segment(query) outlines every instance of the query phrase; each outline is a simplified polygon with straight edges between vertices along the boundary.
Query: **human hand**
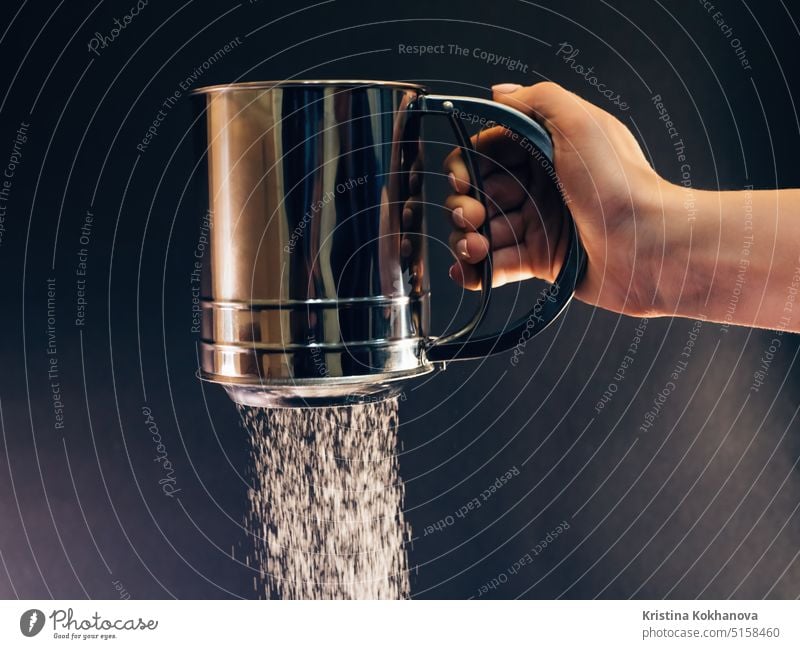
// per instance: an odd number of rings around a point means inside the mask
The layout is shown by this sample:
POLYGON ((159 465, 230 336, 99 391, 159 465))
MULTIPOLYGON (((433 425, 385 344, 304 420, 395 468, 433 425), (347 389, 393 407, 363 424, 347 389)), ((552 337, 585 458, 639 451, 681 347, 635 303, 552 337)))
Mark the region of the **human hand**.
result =
MULTIPOLYGON (((664 237, 661 208, 666 193, 673 197, 678 188, 661 179, 649 164, 632 133, 617 118, 554 83, 546 82, 527 87, 505 84, 493 87, 493 99, 532 116, 546 128, 553 140, 555 169, 587 255, 587 270, 575 294, 579 299, 614 311, 634 315, 656 314, 658 269, 654 261, 663 260, 664 237)), ((490 215, 493 255, 493 284, 497 286, 534 277, 552 282, 559 272, 568 241, 567 217, 551 203, 559 197, 542 192, 543 183, 554 187, 537 160, 501 127, 493 127, 473 137, 490 215)), ((458 150, 447 158, 445 168, 454 191, 446 201, 454 229, 449 242, 459 261, 449 270, 453 280, 472 290, 480 287, 480 274, 476 265, 488 255, 488 240, 476 231, 486 216, 481 202, 466 195, 470 187, 469 174, 458 150)))

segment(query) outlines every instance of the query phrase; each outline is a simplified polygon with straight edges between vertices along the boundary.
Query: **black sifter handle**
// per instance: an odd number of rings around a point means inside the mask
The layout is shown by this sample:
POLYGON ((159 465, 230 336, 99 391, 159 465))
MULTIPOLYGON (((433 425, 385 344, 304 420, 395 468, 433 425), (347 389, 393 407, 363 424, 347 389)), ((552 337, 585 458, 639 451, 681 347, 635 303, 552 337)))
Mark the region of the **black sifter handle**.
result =
MULTIPOLYGON (((561 208, 568 221, 569 237, 566 254, 560 271, 554 282, 541 291, 529 312, 500 331, 484 335, 474 334, 487 310, 491 294, 492 264, 489 256, 482 264, 481 304, 477 312, 465 326, 455 332, 431 339, 426 354, 429 360, 435 362, 472 359, 507 351, 540 333, 562 313, 572 298, 585 270, 586 256, 567 205, 562 202, 561 208)), ((479 230, 491 243, 487 203, 481 185, 476 156, 464 125, 464 118, 469 116, 471 122, 479 115, 481 124, 498 124, 524 138, 526 148, 545 168, 545 176, 555 185, 552 141, 542 126, 522 112, 493 101, 467 97, 432 95, 420 95, 408 108, 424 114, 442 114, 449 117, 472 180, 471 195, 483 203, 487 216, 479 230)))

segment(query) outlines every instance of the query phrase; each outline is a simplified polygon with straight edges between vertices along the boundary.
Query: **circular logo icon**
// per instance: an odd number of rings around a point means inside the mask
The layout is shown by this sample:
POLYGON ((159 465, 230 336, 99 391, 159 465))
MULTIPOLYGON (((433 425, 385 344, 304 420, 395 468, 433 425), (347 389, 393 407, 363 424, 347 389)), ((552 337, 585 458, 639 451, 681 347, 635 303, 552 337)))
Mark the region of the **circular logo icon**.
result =
POLYGON ((35 609, 26 610, 21 616, 20 621, 20 629, 23 635, 27 637, 32 637, 38 634, 43 628, 45 621, 45 615, 41 610, 35 609))

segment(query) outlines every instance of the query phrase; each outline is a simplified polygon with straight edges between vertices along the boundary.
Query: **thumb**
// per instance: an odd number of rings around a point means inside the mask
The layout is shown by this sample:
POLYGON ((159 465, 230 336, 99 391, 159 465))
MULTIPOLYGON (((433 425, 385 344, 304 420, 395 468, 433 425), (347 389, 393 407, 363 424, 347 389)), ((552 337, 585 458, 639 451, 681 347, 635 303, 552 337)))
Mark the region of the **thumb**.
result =
POLYGON ((506 83, 492 86, 493 96, 494 101, 509 106, 537 119, 552 132, 558 129, 550 129, 559 115, 565 115, 575 110, 576 103, 581 101, 579 97, 554 82, 541 82, 530 86, 524 86, 506 83))

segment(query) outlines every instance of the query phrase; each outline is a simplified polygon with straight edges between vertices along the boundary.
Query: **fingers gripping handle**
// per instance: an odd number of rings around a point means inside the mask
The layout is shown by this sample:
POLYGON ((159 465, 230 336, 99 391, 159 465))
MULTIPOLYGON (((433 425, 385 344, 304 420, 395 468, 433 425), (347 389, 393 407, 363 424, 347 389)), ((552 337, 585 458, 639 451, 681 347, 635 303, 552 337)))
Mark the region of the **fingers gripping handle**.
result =
MULTIPOLYGON (((428 359, 434 362, 477 358, 506 351, 530 339, 542 331, 562 313, 570 301, 585 269, 586 257, 573 220, 566 205, 562 202, 563 215, 567 217, 569 238, 566 253, 559 273, 554 282, 541 291, 528 313, 500 331, 484 335, 474 334, 488 306, 491 284, 491 262, 488 257, 483 263, 482 297, 480 310, 467 325, 457 332, 434 339, 426 351, 428 359)), ((492 101, 467 97, 454 97, 435 95, 423 95, 418 98, 415 108, 424 113, 448 114, 455 128, 478 197, 486 208, 485 195, 480 190, 478 168, 474 153, 465 134, 464 122, 503 126, 520 137, 519 141, 542 165, 546 176, 555 186, 556 178, 553 163, 553 147, 551 139, 543 127, 522 112, 492 101)), ((480 233, 488 236, 489 222, 488 211, 480 233)))

